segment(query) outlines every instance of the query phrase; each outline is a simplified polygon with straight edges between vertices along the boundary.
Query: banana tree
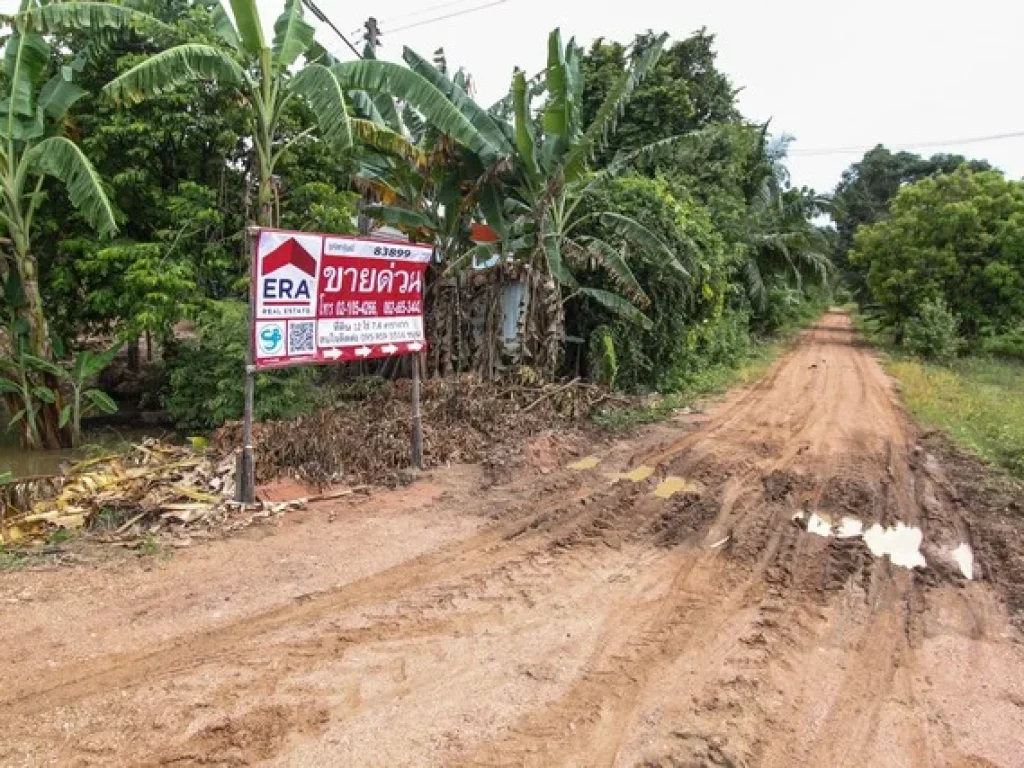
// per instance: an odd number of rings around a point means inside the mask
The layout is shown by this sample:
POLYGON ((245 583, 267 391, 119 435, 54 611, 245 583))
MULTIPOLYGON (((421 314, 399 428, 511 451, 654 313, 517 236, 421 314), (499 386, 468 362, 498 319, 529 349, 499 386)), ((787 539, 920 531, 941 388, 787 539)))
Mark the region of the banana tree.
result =
MULTIPOLYGON (((18 13, 1 19, 11 29, 3 53, 3 95, 0 105, 0 220, 10 240, 9 262, 4 269, 7 294, 14 313, 12 346, 47 365, 53 364, 49 330, 38 281, 38 264, 31 245, 35 214, 44 197, 44 181, 49 176, 63 185, 73 205, 101 237, 111 235, 117 228, 115 211, 93 166, 75 142, 64 133, 68 111, 86 92, 73 82, 74 68, 66 67, 47 79, 52 49, 42 34, 75 25, 97 29, 121 29, 156 21, 130 9, 105 3, 49 3, 38 0, 22 0, 18 13)), ((55 392, 55 397, 38 399, 30 408, 34 416, 33 424, 24 419, 21 440, 27 448, 58 448, 67 436, 60 418, 61 405, 59 387, 44 367, 24 371, 29 392, 55 392)))
POLYGON ((587 298, 644 326, 650 323, 641 310, 649 301, 628 264, 635 257, 651 261, 685 280, 689 276, 678 255, 635 219, 613 211, 592 210, 583 214, 582 203, 619 168, 591 170, 594 154, 604 146, 635 91, 660 56, 667 36, 658 37, 616 81, 589 126, 581 123, 582 80, 580 73, 580 50, 571 40, 564 47, 558 29, 549 35, 547 68, 544 73, 546 101, 537 114, 530 103, 537 89, 520 70, 514 74, 510 96, 515 157, 515 171, 508 200, 503 207, 484 209, 489 222, 503 237, 505 247, 531 267, 530 308, 523 319, 522 337, 536 340, 531 355, 536 366, 549 376, 558 370, 565 343, 565 303, 571 299, 587 298), (581 285, 575 272, 595 268, 606 270, 617 287, 616 293, 581 285), (620 235, 626 246, 617 249, 601 238, 585 234, 588 223, 596 220, 620 235))
POLYGON ((444 266, 473 245, 469 239, 470 226, 479 206, 493 206, 499 203, 499 179, 510 170, 514 147, 511 140, 511 128, 479 106, 467 93, 468 80, 461 70, 450 77, 442 53, 437 54, 433 63, 406 47, 403 57, 411 70, 424 78, 475 128, 481 140, 472 147, 460 146, 425 122, 408 105, 400 112, 386 101, 365 99, 353 93, 353 104, 363 118, 353 122, 357 132, 373 151, 364 154, 356 184, 372 194, 377 202, 364 210, 371 217, 403 229, 412 236, 430 240, 435 246, 438 262, 444 266))
POLYGON ((221 44, 187 42, 158 53, 108 83, 103 92, 115 101, 133 103, 195 81, 210 81, 235 90, 252 110, 252 142, 258 185, 257 223, 264 226, 273 225, 273 174, 278 161, 292 144, 314 132, 314 125, 295 135, 283 138, 279 132, 281 115, 293 99, 303 99, 312 110, 323 139, 342 151, 353 145, 353 131, 346 104, 346 90, 392 94, 415 106, 440 130, 469 145, 482 145, 482 139, 472 125, 423 78, 396 64, 381 61, 329 62, 321 58, 322 48, 315 43, 314 28, 305 20, 302 0, 287 0, 274 26, 273 41, 267 42, 255 0, 230 0, 233 22, 218 3, 211 4, 221 44), (292 72, 300 57, 306 62, 299 70, 292 72))

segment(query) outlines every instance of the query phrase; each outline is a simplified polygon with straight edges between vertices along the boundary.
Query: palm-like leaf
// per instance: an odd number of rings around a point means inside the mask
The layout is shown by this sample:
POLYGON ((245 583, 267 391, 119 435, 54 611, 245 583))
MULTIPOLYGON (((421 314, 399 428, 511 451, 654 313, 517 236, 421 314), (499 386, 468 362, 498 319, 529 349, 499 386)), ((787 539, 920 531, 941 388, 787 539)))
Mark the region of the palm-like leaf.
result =
POLYGON ((635 219, 615 212, 608 211, 600 214, 600 221, 606 226, 612 227, 617 233, 628 241, 643 248, 643 256, 656 264, 662 263, 670 267, 684 277, 689 277, 689 272, 682 264, 670 247, 653 232, 635 219))
POLYGON ((63 75, 58 73, 43 86, 39 93, 38 104, 51 119, 59 120, 65 116, 72 105, 86 95, 86 91, 77 85, 65 79, 63 75))
POLYGON ((515 144, 522 163, 529 178, 534 179, 539 173, 535 152, 536 138, 533 123, 533 119, 529 107, 529 96, 525 76, 522 71, 517 71, 514 76, 512 90, 514 117, 515 144))
POLYGON ((150 15, 127 6, 111 2, 72 1, 68 2, 53 2, 25 10, 13 17, 3 17, 11 25, 26 32, 52 33, 77 29, 112 30, 133 28, 148 32, 158 31, 171 32, 172 28, 150 15))
POLYGON ((266 47, 262 25, 258 12, 255 0, 229 0, 237 29, 242 42, 243 49, 252 55, 257 56, 261 55, 266 47))
POLYGON ((762 310, 767 306, 767 292, 761 271, 755 259, 750 257, 744 265, 744 274, 748 295, 752 303, 757 309, 762 310))
POLYGON ((366 205, 363 210, 366 215, 374 219, 380 220, 406 230, 426 229, 431 230, 435 229, 435 224, 422 213, 405 208, 386 205, 366 205))
POLYGON ((565 264, 562 253, 560 238, 553 225, 550 218, 546 217, 542 223, 541 231, 542 231, 541 243, 549 272, 562 285, 574 288, 578 287, 578 283, 565 264))
POLYGON ((494 117, 481 107, 458 85, 435 65, 424 59, 409 48, 404 48, 403 57, 411 69, 421 75, 446 96, 469 120, 479 132, 483 138, 492 148, 492 153, 484 158, 485 162, 493 160, 496 155, 510 155, 512 150, 494 117))
POLYGON ((585 250, 587 254, 604 268, 618 287, 632 301, 641 305, 646 305, 650 303, 649 299, 627 263, 624 254, 616 249, 607 242, 595 237, 584 237, 579 240, 585 244, 585 250))
POLYGON ((92 165, 76 144, 66 137, 50 137, 40 142, 25 152, 22 162, 25 169, 57 178, 64 184, 71 202, 80 212, 89 224, 95 228, 101 236, 112 235, 117 229, 114 207, 105 194, 99 175, 92 165))
POLYGON ((215 30, 222 41, 236 51, 241 49, 241 40, 232 20, 220 0, 203 0, 203 4, 211 15, 211 19, 215 30))
POLYGON ((427 158, 424 152, 417 146, 401 135, 382 125, 367 120, 353 119, 350 122, 353 135, 362 143, 384 153, 397 156, 406 160, 420 170, 425 169, 427 162, 427 158))
POLYGON ((305 99, 316 116, 325 140, 339 149, 346 149, 352 146, 352 130, 344 98, 342 87, 332 70, 322 64, 307 64, 291 81, 291 91, 305 99))
POLYGON ((582 139, 574 145, 566 162, 567 169, 571 169, 570 174, 581 171, 586 162, 592 158, 595 151, 603 147, 616 128, 619 120, 638 87, 657 63, 662 54, 667 34, 662 34, 647 48, 636 63, 619 77, 598 109, 593 120, 586 130, 582 139))
POLYGON ((362 60, 335 65, 331 70, 345 90, 361 90, 373 93, 387 93, 407 103, 417 110, 438 130, 449 135, 456 141, 482 156, 490 152, 490 145, 468 119, 435 87, 419 74, 391 62, 362 60))
POLYGON ((302 0, 286 0, 284 11, 277 20, 274 27, 275 33, 272 49, 272 73, 277 74, 284 72, 302 55, 311 47, 316 30, 304 19, 302 0))
POLYGON ((651 320, 626 299, 616 294, 599 289, 585 287, 578 290, 579 294, 592 298, 613 312, 639 325, 649 331, 653 326, 651 320))
POLYGON ((211 45, 188 43, 167 50, 152 56, 116 78, 103 88, 103 94, 117 102, 136 103, 152 97, 171 92, 183 85, 194 81, 211 80, 221 84, 243 88, 250 84, 249 77, 239 64, 226 52, 211 45))
POLYGON ((560 30, 556 28, 549 34, 546 79, 548 99, 543 118, 545 133, 567 140, 570 132, 570 111, 569 100, 571 96, 565 55, 561 40, 560 30))
MULTIPOLYGON (((8 115, 8 124, 18 117, 33 117, 35 113, 35 83, 49 61, 50 48, 40 35, 15 31, 7 41, 4 59, 4 72, 8 81, 9 99, 5 105, 8 115)), ((8 127, 8 136, 13 130, 8 127)))

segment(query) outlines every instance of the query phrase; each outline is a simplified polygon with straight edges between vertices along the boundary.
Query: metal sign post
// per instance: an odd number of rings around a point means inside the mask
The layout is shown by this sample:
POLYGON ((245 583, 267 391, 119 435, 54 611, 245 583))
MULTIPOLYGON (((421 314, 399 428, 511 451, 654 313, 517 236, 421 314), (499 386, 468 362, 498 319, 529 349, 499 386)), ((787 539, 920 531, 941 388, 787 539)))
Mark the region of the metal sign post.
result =
POLYGON ((412 372, 412 419, 411 442, 411 461, 413 469, 422 470, 423 466, 423 436, 420 397, 421 381, 420 377, 421 355, 417 353, 410 356, 412 372))
MULTIPOLYGON (((236 500, 245 504, 255 503, 255 481, 253 439, 254 388, 255 366, 254 336, 249 332, 247 348, 244 387, 243 440, 242 452, 239 456, 236 478, 236 500)), ((256 260, 256 250, 255 246, 258 236, 258 230, 250 227, 246 232, 246 240, 251 259, 256 260)), ((251 279, 250 284, 249 311, 249 328, 253 327, 255 316, 255 284, 251 279)))

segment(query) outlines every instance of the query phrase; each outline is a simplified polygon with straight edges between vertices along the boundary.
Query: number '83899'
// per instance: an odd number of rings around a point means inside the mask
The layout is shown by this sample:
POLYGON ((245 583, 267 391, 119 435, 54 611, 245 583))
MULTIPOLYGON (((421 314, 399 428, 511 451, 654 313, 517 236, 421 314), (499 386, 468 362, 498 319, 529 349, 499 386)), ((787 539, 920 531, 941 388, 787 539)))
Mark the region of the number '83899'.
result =
POLYGON ((411 257, 411 250, 407 249, 381 246, 376 246, 373 251, 373 255, 376 256, 392 258, 407 258, 411 257))

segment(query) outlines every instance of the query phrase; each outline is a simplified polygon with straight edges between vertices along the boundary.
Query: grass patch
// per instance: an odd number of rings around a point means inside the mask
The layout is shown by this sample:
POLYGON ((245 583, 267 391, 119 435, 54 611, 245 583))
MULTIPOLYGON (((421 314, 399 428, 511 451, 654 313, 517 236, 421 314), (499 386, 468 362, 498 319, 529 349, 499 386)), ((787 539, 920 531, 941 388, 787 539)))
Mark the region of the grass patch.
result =
POLYGON ((660 395, 655 395, 639 405, 605 409, 594 415, 592 421, 599 428, 614 432, 625 431, 640 425, 662 421, 671 417, 680 409, 693 406, 700 398, 722 393, 735 386, 742 386, 761 378, 780 354, 789 348, 799 328, 794 328, 770 341, 754 341, 749 352, 737 365, 716 365, 697 373, 684 390, 660 395))
POLYGON ((887 368, 900 383, 904 399, 913 415, 923 424, 944 430, 960 445, 990 462, 1006 469, 1019 478, 1024 478, 1024 363, 967 356, 947 366, 906 358, 893 358, 887 364, 887 368))
POLYGON ((14 549, 9 549, 4 547, 0 547, 0 571, 9 570, 14 570, 23 567, 27 564, 28 559, 25 555, 14 549))
POLYGON ((923 425, 945 431, 958 446, 973 453, 989 463, 1005 469, 1018 478, 1024 479, 1024 361, 980 355, 962 357, 949 364, 925 361, 912 356, 904 349, 894 344, 892 334, 878 319, 855 311, 852 315, 855 327, 862 336, 885 353, 885 367, 899 382, 904 400, 915 419, 923 425))

